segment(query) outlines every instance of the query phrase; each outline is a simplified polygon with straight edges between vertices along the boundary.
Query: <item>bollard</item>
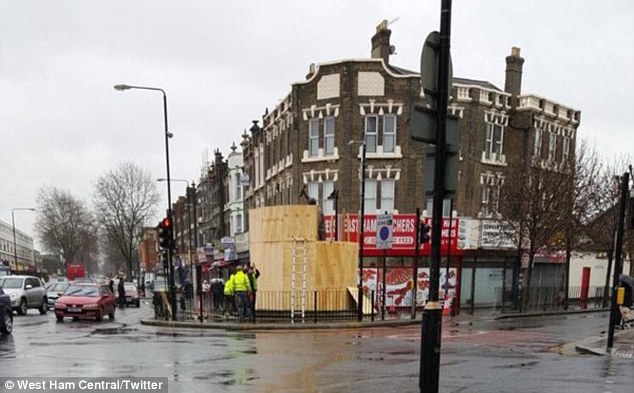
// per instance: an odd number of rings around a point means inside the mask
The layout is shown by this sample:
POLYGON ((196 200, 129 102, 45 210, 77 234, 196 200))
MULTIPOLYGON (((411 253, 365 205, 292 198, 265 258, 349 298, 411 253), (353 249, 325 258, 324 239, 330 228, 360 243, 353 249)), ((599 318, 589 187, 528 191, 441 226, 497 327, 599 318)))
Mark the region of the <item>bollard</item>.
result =
POLYGON ((372 303, 371 312, 371 321, 374 322, 374 312, 375 296, 375 292, 373 289, 371 292, 371 305, 372 303))

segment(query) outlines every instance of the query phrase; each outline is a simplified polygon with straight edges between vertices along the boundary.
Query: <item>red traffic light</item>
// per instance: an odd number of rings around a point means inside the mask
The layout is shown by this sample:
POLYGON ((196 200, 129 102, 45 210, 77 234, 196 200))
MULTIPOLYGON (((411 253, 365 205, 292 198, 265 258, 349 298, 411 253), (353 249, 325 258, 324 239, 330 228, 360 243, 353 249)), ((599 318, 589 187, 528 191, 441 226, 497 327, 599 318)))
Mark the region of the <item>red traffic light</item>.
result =
POLYGON ((172 222, 169 217, 164 217, 160 222, 157 229, 158 233, 159 241, 160 248, 166 250, 171 249, 174 243, 173 240, 173 233, 172 222))
POLYGON ((425 223, 421 223, 419 227, 419 242, 420 244, 424 244, 428 242, 431 238, 430 233, 431 230, 431 226, 425 223))

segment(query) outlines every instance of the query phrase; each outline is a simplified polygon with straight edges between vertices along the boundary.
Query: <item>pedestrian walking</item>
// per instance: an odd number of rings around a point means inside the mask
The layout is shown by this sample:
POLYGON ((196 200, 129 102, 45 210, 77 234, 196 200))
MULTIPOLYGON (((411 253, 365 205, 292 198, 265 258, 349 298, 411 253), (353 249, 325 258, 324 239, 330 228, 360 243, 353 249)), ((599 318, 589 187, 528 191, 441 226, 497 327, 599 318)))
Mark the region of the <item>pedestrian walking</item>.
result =
POLYGON ((211 287, 210 285, 212 295, 213 303, 213 307, 214 311, 222 311, 224 303, 224 281, 220 278, 213 278, 211 281, 211 287))
POLYGON ((225 302, 224 307, 224 313, 228 315, 232 315, 236 311, 234 293, 233 283, 234 275, 232 272, 224 285, 224 298, 225 302))
POLYGON ((118 296, 118 304, 120 308, 124 308, 126 305, 125 287, 124 282, 122 277, 119 277, 119 280, 117 288, 118 296))
POLYGON ((254 263, 251 263, 248 268, 247 273, 250 282, 251 288, 251 292, 249 297, 250 311, 250 317, 254 324, 256 319, 256 311, 257 289, 257 281, 260 276, 260 272, 256 267, 254 263))
POLYGON ((248 299, 248 295, 251 291, 251 287, 249 279, 243 270, 242 266, 239 266, 235 269, 237 270, 233 278, 233 290, 235 298, 238 314, 238 318, 240 322, 244 322, 250 307, 248 299))

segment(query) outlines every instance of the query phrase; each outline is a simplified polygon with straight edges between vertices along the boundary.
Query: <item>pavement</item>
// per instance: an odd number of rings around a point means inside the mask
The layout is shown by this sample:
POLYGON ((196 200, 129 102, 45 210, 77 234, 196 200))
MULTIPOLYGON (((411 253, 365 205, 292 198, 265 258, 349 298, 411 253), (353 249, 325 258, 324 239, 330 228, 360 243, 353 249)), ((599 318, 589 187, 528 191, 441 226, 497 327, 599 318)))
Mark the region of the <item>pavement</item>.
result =
MULTIPOLYGON (((143 325, 172 328, 209 329, 235 331, 261 331, 284 330, 333 329, 361 329, 380 327, 392 327, 416 325, 421 323, 420 314, 414 320, 409 313, 402 315, 391 315, 383 321, 376 319, 372 322, 369 318, 362 321, 332 321, 315 323, 311 321, 304 323, 274 323, 266 322, 254 324, 250 323, 239 323, 233 320, 206 321, 202 323, 198 321, 176 321, 148 319, 140 320, 143 325)), ((605 308, 588 309, 547 312, 514 313, 498 315, 483 311, 472 314, 464 312, 454 317, 445 317, 447 322, 454 324, 472 324, 478 321, 490 321, 506 319, 535 317, 555 315, 587 313, 609 311, 605 308)), ((601 356, 607 355, 607 332, 603 331, 597 336, 591 336, 575 342, 565 344, 561 353, 580 353, 601 356)), ((621 357, 634 359, 634 329, 620 329, 616 328, 614 336, 614 344, 612 349, 609 353, 621 357)))

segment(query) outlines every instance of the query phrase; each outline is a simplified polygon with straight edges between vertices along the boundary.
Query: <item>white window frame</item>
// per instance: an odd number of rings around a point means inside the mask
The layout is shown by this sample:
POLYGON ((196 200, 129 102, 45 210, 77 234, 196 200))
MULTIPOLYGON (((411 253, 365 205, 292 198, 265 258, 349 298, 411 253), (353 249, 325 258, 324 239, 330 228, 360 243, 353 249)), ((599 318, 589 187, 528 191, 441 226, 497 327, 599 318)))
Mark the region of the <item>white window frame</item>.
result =
POLYGON ((335 141, 335 120, 334 116, 329 116, 324 119, 324 124, 323 128, 324 136, 324 155, 329 156, 334 155, 335 141))
POLYGON ((241 173, 237 172, 239 173, 235 173, 234 177, 235 185, 235 201, 240 201, 242 198, 242 192, 241 177, 241 173))
POLYGON ((319 118, 311 118, 309 121, 309 146, 308 150, 309 152, 309 156, 314 157, 319 154, 319 147, 320 127, 320 123, 319 118))
POLYGON ((374 153, 377 151, 378 139, 378 119, 379 121, 378 115, 373 114, 369 114, 365 116, 364 125, 364 138, 366 146, 366 152, 370 153, 374 153), (374 119, 374 129, 372 132, 368 127, 370 119, 374 119))
POLYGON ((495 160, 500 161, 502 157, 503 153, 504 126, 493 122, 487 122, 486 125, 487 125, 485 137, 485 146, 484 150, 485 154, 485 159, 489 160, 493 160, 493 156, 495 153, 495 160), (497 130, 500 133, 496 133, 497 130))
POLYGON ((237 213, 235 217, 236 223, 236 233, 241 233, 243 232, 243 228, 242 215, 241 213, 237 213))
POLYGON ((562 162, 567 162, 569 158, 570 154, 570 152, 571 138, 564 136, 562 142, 562 162))
POLYGON ((395 153, 396 141, 397 119, 396 115, 392 114, 385 114, 383 117, 383 139, 382 144, 384 153, 395 153), (390 131, 387 127, 388 121, 387 123, 386 119, 392 119, 392 128, 390 131), (386 144, 386 140, 391 139, 391 145, 386 144))
POLYGON ((486 133, 485 138, 485 158, 487 159, 491 159, 492 152, 493 138, 493 124, 491 123, 487 123, 486 133))
POLYGON ((395 183, 394 179, 381 179, 381 190, 380 211, 383 212, 392 213, 394 209, 395 189, 395 183))
POLYGON ((556 133, 551 131, 549 134, 549 140, 548 157, 548 161, 554 161, 556 154, 556 147, 557 135, 556 133))
POLYGON ((535 134, 534 151, 533 153, 535 158, 539 159, 541 157, 542 141, 543 131, 540 127, 535 129, 535 134))
POLYGON ((493 128, 493 134, 494 142, 493 151, 495 154, 496 160, 500 161, 503 154, 504 127, 505 126, 498 124, 494 123, 493 128), (498 138, 496 138, 496 129, 499 133, 498 138))

